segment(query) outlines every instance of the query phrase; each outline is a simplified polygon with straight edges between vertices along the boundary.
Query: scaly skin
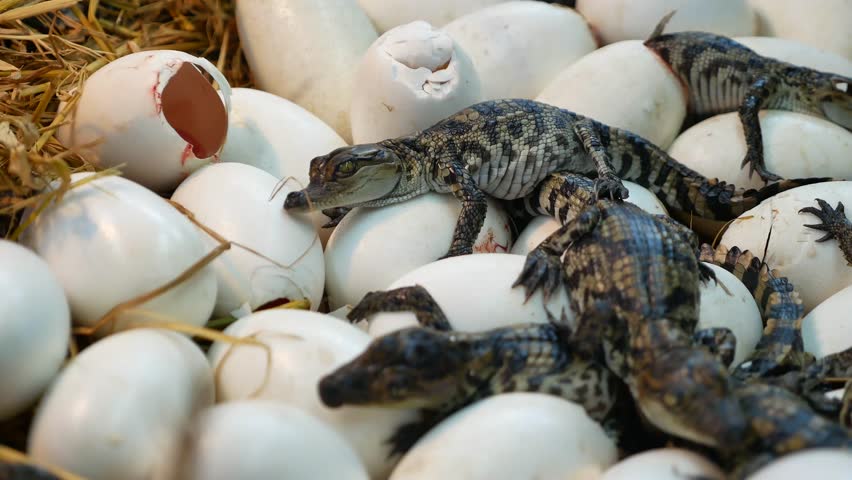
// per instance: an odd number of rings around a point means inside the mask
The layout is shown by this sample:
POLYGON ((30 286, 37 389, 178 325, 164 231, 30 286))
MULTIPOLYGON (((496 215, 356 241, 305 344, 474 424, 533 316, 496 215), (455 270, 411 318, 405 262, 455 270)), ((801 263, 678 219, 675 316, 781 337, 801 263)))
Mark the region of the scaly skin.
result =
POLYGON ((594 187, 598 198, 624 199, 628 194, 620 179, 633 181, 653 191, 669 209, 713 220, 730 220, 772 195, 798 186, 831 180, 827 178, 785 180, 757 190, 738 190, 732 185, 704 177, 671 158, 666 152, 639 136, 563 109, 530 100, 511 99, 487 101, 473 105, 420 132, 371 144, 342 147, 312 160, 309 173, 310 183, 305 189, 288 194, 283 207, 290 211, 325 210, 338 222, 344 212, 353 207, 376 207, 404 201, 431 191, 452 194, 463 203, 450 247, 445 257, 472 253, 472 247, 483 224, 486 212, 486 195, 508 200, 525 197, 552 172, 566 172, 597 177, 594 187))
POLYGON ((815 241, 824 242, 833 239, 838 240, 838 245, 846 260, 848 266, 852 266, 852 222, 846 217, 843 202, 838 202, 837 207, 833 208, 824 200, 817 198, 816 200, 820 208, 810 207, 806 207, 800 210, 799 213, 808 213, 817 217, 822 223, 805 225, 806 227, 826 232, 824 236, 815 241))
POLYGON ((785 110, 808 114, 831 121, 847 129, 852 129, 852 79, 842 75, 806 68, 760 55, 743 45, 727 37, 704 32, 683 32, 661 34, 674 11, 661 20, 652 34, 644 43, 662 59, 678 77, 688 92, 688 113, 692 122, 723 113, 737 111, 744 130, 747 152, 741 166, 750 165, 750 175, 756 172, 765 181, 779 180, 779 176, 767 170, 764 160, 762 135, 758 114, 761 109, 785 110))
POLYGON ((391 455, 403 454, 429 429, 454 411, 479 399, 504 392, 521 391, 545 393, 562 397, 580 404, 593 419, 602 420, 614 405, 617 380, 603 365, 577 358, 562 339, 562 330, 555 324, 524 324, 475 333, 452 332, 442 310, 424 288, 415 286, 367 294, 349 314, 350 320, 357 320, 382 311, 409 311, 415 313, 422 326, 395 331, 376 339, 358 356, 321 379, 318 386, 320 398, 330 409, 346 405, 397 407, 416 407, 422 409, 422 420, 402 427, 389 439, 393 447, 391 455))
MULTIPOLYGON (((577 321, 571 342, 591 350, 602 344, 604 359, 609 368, 627 384, 639 409, 650 423, 668 434, 719 449, 734 445, 746 430, 746 420, 731 392, 726 363, 698 343, 720 336, 696 334, 699 302, 699 280, 713 278, 709 268, 702 271, 698 256, 697 242, 686 228, 660 216, 650 214, 633 204, 605 199, 593 200, 592 181, 579 175, 554 174, 540 185, 538 192, 525 200, 531 208, 558 218, 573 217, 527 256, 527 261, 515 284, 525 286, 528 295, 547 284, 547 279, 564 272, 572 310, 577 321), (558 262, 564 251, 563 264, 558 262)), ((729 364, 733 347, 724 348, 729 364)), ((732 334, 728 331, 722 337, 733 343, 732 334)))
POLYGON ((9 463, 0 461, 0 480, 58 480, 59 477, 37 466, 23 463, 9 463))

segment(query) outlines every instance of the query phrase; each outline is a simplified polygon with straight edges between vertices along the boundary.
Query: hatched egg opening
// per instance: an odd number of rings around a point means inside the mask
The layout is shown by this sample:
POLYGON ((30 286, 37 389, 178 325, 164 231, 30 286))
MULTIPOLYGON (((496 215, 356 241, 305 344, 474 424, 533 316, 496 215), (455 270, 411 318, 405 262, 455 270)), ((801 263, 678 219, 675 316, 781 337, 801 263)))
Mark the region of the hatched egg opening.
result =
POLYGON ((210 81, 191 63, 185 62, 177 70, 164 87, 160 99, 163 116, 176 133, 188 143, 194 156, 199 159, 211 157, 221 149, 225 142, 227 134, 228 116, 226 108, 210 81))

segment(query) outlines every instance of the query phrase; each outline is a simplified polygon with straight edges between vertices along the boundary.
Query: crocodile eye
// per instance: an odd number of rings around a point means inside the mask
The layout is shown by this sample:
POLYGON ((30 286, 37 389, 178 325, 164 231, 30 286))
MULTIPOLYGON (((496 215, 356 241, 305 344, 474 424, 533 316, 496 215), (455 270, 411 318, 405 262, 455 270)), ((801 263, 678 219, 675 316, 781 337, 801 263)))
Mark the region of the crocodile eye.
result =
POLYGON ((355 170, 355 165, 353 161, 349 160, 343 162, 338 165, 337 170, 338 175, 343 176, 349 176, 353 174, 355 170))

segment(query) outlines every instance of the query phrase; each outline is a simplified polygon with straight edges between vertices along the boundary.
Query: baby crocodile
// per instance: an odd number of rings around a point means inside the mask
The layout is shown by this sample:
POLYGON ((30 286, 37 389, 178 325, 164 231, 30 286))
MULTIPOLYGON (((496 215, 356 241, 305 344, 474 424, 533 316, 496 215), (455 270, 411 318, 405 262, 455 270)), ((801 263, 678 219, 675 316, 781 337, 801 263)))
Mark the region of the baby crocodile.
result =
POLYGON ((799 210, 799 213, 809 213, 816 216, 822 223, 805 225, 805 227, 826 232, 824 236, 815 241, 824 242, 833 239, 837 239, 839 247, 847 262, 847 265, 852 266, 852 222, 846 217, 843 202, 838 202, 837 207, 833 208, 824 200, 817 198, 816 200, 820 208, 812 207, 806 207, 799 210))
POLYGON ((644 44, 658 55, 671 69, 688 91, 688 113, 692 122, 718 114, 737 111, 743 128, 747 150, 742 166, 749 165, 750 177, 755 171, 765 181, 779 180, 779 176, 767 170, 764 160, 762 135, 758 114, 760 109, 785 110, 809 114, 831 121, 847 129, 852 129, 852 78, 795 65, 760 55, 747 47, 729 38, 711 33, 690 31, 661 34, 674 11, 663 18, 644 44))
MULTIPOLYGON (((712 270, 698 261, 698 243, 692 231, 663 215, 653 215, 630 203, 603 199, 594 200, 591 180, 579 175, 554 174, 541 184, 537 193, 524 200, 530 208, 558 218, 573 217, 531 252, 515 284, 525 286, 528 296, 540 287, 555 288, 563 278, 569 289, 570 306, 577 320, 571 336, 576 350, 602 345, 604 362, 628 387, 638 408, 649 422, 666 433, 701 444, 724 449, 743 436, 747 421, 731 392, 727 367, 733 356, 734 337, 728 329, 712 329, 696 332, 698 316, 700 279, 714 278, 712 270), (724 348, 715 354, 701 345, 709 343, 711 347, 721 341, 724 348), (559 264, 564 251, 564 264, 559 264)), ((598 355, 589 349, 587 355, 598 355)))
POLYGON ((291 211, 322 210, 339 221, 351 207, 375 207, 401 202, 431 191, 454 194, 463 204, 446 257, 470 253, 486 216, 486 195, 509 200, 526 196, 551 172, 567 172, 597 177, 594 186, 598 197, 627 198, 627 192, 620 179, 633 181, 653 191, 668 208, 715 220, 730 220, 776 193, 802 185, 832 180, 828 177, 779 181, 758 190, 738 190, 732 185, 704 177, 673 159, 664 151, 642 137, 560 108, 530 100, 507 99, 488 101, 472 105, 424 130, 410 135, 369 144, 341 147, 311 161, 308 187, 289 193, 283 207, 291 211))
POLYGON ((561 338, 562 332, 557 325, 546 323, 523 324, 473 333, 453 332, 441 308, 424 288, 415 286, 367 294, 349 314, 351 320, 359 320, 382 311, 408 311, 414 313, 422 327, 411 327, 389 333, 376 339, 358 356, 321 379, 318 386, 320 398, 327 407, 335 408, 344 405, 378 405, 386 407, 413 407, 422 409, 420 420, 402 427, 391 437, 392 455, 404 453, 429 429, 454 411, 479 399, 503 392, 532 391, 559 396, 583 406, 591 418, 601 421, 613 406, 617 379, 602 365, 578 359, 561 338))

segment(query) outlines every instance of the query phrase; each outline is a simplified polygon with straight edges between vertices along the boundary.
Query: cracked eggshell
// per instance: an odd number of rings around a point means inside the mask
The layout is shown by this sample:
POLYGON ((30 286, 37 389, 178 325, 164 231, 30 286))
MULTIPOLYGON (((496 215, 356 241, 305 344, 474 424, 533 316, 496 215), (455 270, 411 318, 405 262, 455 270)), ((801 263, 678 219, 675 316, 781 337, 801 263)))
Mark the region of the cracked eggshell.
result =
POLYGON ((180 460, 184 431, 195 413, 211 405, 214 399, 213 377, 202 351, 183 334, 159 329, 140 328, 114 334, 87 347, 64 368, 41 402, 30 430, 28 452, 35 461, 52 464, 92 480, 125 479, 172 479, 176 462, 180 460))
POLYGON ((703 0, 644 0, 640 2, 628 0, 576 0, 576 10, 586 18, 600 37, 604 45, 625 40, 645 40, 664 16, 673 10, 677 10, 663 33, 671 33, 681 31, 704 31, 727 36, 742 36, 755 34, 756 26, 755 16, 745 0, 717 0, 710 2, 703 0))
MULTIPOLYGON (((322 298, 325 273, 322 248, 312 224, 305 217, 288 214, 281 205, 288 192, 299 188, 294 185, 285 186, 275 199, 269 200, 279 181, 268 173, 254 166, 239 163, 221 163, 202 168, 183 182, 173 194, 172 199, 192 212, 197 220, 225 238, 250 248, 277 264, 235 245, 212 262, 218 281, 216 306, 213 311, 215 316, 242 316, 269 302, 307 298, 311 303, 311 310, 317 310, 322 298)), ((215 248, 219 243, 199 229, 208 250, 215 248)))
POLYGON ((481 99, 479 78, 469 58, 446 32, 435 28, 423 21, 416 21, 390 29, 375 41, 361 59, 355 80, 359 93, 353 97, 350 111, 353 143, 369 143, 405 135, 424 129, 481 99))
POLYGON ((579 405, 548 394, 519 392, 495 395, 469 405, 454 413, 423 436, 401 460, 388 480, 430 480, 442 478, 462 478, 470 480, 564 479, 572 478, 581 471, 596 467, 607 467, 617 461, 617 448, 597 422, 593 421, 579 405))
POLYGON ((582 17, 572 9, 541 2, 519 1, 509 1, 475 11, 454 20, 443 28, 471 59, 480 79, 483 100, 507 98, 533 98, 562 70, 581 57, 597 48, 595 40, 588 25, 582 17))
MULTIPOLYGON (((511 253, 525 256, 551 234, 560 228, 559 222, 554 218, 541 215, 530 221, 514 242, 511 253)), ((668 214, 667 210, 660 200, 649 190, 636 183, 628 181, 623 181, 624 186, 628 189, 629 195, 625 200, 638 206, 649 213, 656 214, 668 214)))
MULTIPOLYGON (((21 237, 21 243, 33 250, 47 262, 63 286, 76 324, 90 327, 116 305, 149 292, 170 282, 207 254, 201 235, 193 223, 165 200, 147 189, 120 176, 105 176, 70 189, 58 203, 53 203, 41 212, 21 237)), ((215 273, 209 264, 175 287, 130 311, 119 314, 111 325, 96 331, 98 336, 126 328, 132 323, 141 323, 152 319, 151 314, 196 326, 204 325, 213 309, 217 292, 215 273)), ((92 175, 89 171, 71 174, 71 181, 76 182, 92 175)))
MULTIPOLYGON (((812 206, 817 208, 816 197, 825 200, 834 208, 839 201, 846 205, 852 205, 852 181, 835 181, 802 186, 780 193, 764 201, 757 206, 745 212, 732 222, 721 237, 720 244, 729 248, 736 246, 743 250, 751 250, 755 255, 762 256, 765 248, 767 253, 763 259, 772 269, 777 269, 780 275, 787 277, 799 294, 807 313, 830 296, 852 283, 852 269, 847 264, 836 240, 819 243, 815 241, 823 236, 824 232, 804 227, 805 224, 820 224, 818 217, 808 213, 797 213, 802 208, 812 206), (768 246, 766 240, 771 228, 768 246)), ((851 213, 846 210, 847 219, 851 213)))
POLYGON ((689 450, 678 448, 657 448, 629 456, 607 469, 599 480, 635 480, 639 479, 658 480, 681 480, 695 476, 708 480, 724 480, 726 476, 723 470, 706 458, 689 450))
POLYGON ((278 309, 261 311, 239 319, 224 330, 225 334, 241 338, 250 337, 267 345, 271 350, 271 360, 265 351, 255 346, 234 345, 217 342, 209 349, 208 358, 216 374, 216 389, 218 403, 253 398, 282 402, 305 411, 329 425, 344 437, 354 449, 373 478, 385 478, 396 459, 388 460, 389 447, 385 442, 399 426, 417 418, 414 410, 371 407, 355 407, 327 408, 320 400, 317 387, 319 379, 360 354, 372 339, 367 333, 340 319, 314 312, 299 310, 278 309))
POLYGON ((240 478, 259 479, 263 478, 302 479, 369 480, 368 475, 359 458, 341 435, 323 422, 297 408, 282 403, 265 400, 244 400, 218 405, 201 412, 193 424, 189 435, 190 439, 184 454, 184 468, 178 478, 189 480, 230 480, 240 478))
MULTIPOLYGON (((334 310, 346 304, 355 305, 370 291, 382 289, 401 276, 446 254, 449 249, 461 209, 461 202, 451 195, 430 192, 403 202, 378 208, 356 208, 346 215, 331 235, 325 251, 326 277, 326 289, 330 309, 334 310)), ((511 245, 509 218, 493 199, 488 198, 486 219, 474 245, 474 253, 507 252, 511 245)))
MULTIPOLYGON (((427 264, 404 275, 381 290, 388 290, 400 287, 419 285, 425 288, 440 306, 450 322, 454 330, 475 332, 522 323, 548 323, 547 310, 559 318, 563 308, 570 321, 573 317, 565 290, 561 289, 545 305, 540 292, 535 293, 525 304, 525 293, 522 287, 513 288, 512 285, 524 266, 525 257, 520 255, 493 253, 452 257, 427 264)), ((370 317, 368 331, 375 338, 390 332, 418 324, 414 315, 410 313, 395 313, 383 312, 370 317)))
POLYGON ((804 478, 812 478, 822 480, 847 480, 852 469, 852 453, 848 449, 836 448, 821 448, 802 450, 787 454, 769 463, 749 476, 747 480, 800 480, 804 478))
POLYGON ((686 114, 686 96, 678 79, 664 63, 639 40, 630 40, 612 44, 596 50, 584 56, 563 70, 541 91, 536 100, 570 110, 608 125, 630 131, 665 149, 677 136, 686 114))
POLYGON ((749 5, 755 13, 757 21, 757 35, 777 37, 795 40, 832 52, 852 60, 852 35, 850 35, 850 18, 852 18, 852 3, 847 0, 822 0, 818 3, 793 0, 748 0, 749 5))
MULTIPOLYGON (((852 180, 852 134, 841 126, 814 116, 786 111, 764 110, 759 113, 764 149, 765 164, 769 170, 785 178, 828 177, 852 180)), ((746 147, 742 124, 736 111, 708 118, 681 133, 669 148, 668 153, 680 162, 710 178, 718 178, 741 188, 762 188, 765 184, 756 173, 749 180, 749 168, 740 166, 746 153, 746 147)))
POLYGON ((57 374, 66 356, 71 324, 69 307, 62 286, 46 262, 28 249, 8 240, 0 239, 0 333, 0 383, 4 392, 0 397, 0 420, 13 417, 34 403, 57 374))
POLYGON ((112 61, 91 75, 84 84, 79 98, 70 115, 70 122, 57 129, 57 138, 65 147, 78 149, 89 161, 103 168, 120 166, 123 176, 159 193, 170 192, 189 173, 206 164, 218 154, 225 141, 228 123, 230 88, 224 76, 206 59, 171 50, 154 50, 130 54, 112 61), (221 88, 221 97, 199 70, 209 73, 221 88))
POLYGON ((734 40, 746 46, 761 55, 794 64, 826 72, 836 73, 847 76, 852 76, 852 60, 841 55, 795 40, 764 36, 752 36, 748 37, 735 37, 734 40))
POLYGON ((805 350, 811 353, 818 358, 847 349, 852 346, 852 315, 848 312, 852 312, 852 283, 850 285, 835 293, 818 305, 804 317, 802 325, 802 334, 805 350))
POLYGON ((351 141, 349 111, 353 93, 356 89, 355 74, 360 59, 377 37, 377 32, 364 12, 354 0, 240 0, 236 5, 236 20, 243 51, 258 88, 289 100, 311 112, 331 127, 347 142, 351 141))
POLYGON ((489 6, 505 2, 507 0, 431 0, 427 2, 420 0, 358 0, 359 4, 368 15, 379 32, 385 32, 397 26, 419 20, 425 21, 433 25, 440 26, 466 14, 489 6))

